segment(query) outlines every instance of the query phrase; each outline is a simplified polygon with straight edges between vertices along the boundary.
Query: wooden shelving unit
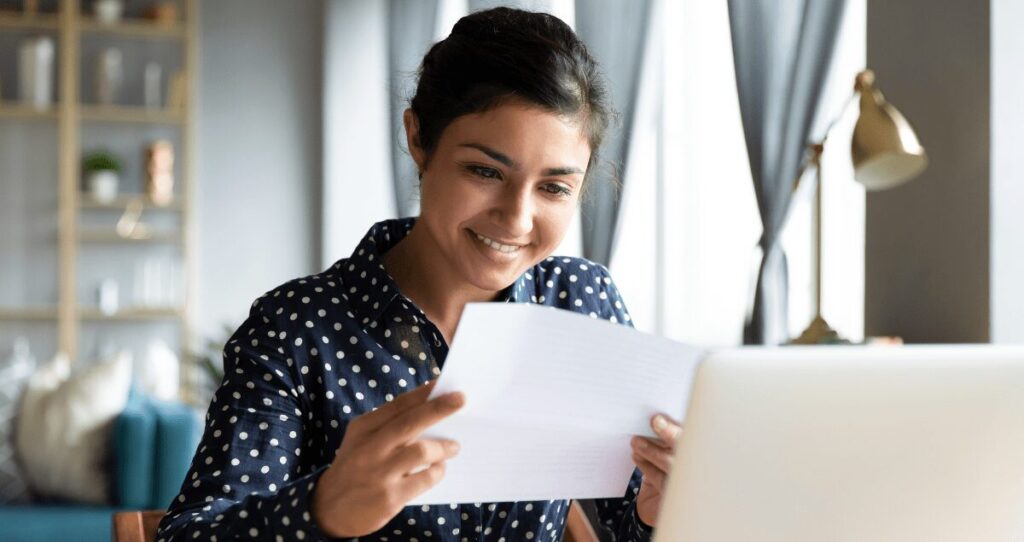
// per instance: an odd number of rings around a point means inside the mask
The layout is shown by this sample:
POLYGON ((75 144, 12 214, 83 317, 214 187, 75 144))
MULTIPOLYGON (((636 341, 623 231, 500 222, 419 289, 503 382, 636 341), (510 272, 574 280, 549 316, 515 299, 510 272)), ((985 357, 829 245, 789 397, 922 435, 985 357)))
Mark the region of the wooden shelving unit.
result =
POLYGON ((57 108, 53 107, 42 109, 37 108, 13 101, 4 101, 0 100, 0 119, 34 119, 52 121, 57 119, 57 108))
MULTIPOLYGON (((56 306, 0 307, 0 322, 29 322, 56 326, 57 348, 74 360, 78 354, 80 329, 84 322, 109 322, 112 326, 125 322, 175 322, 179 324, 183 382, 190 382, 194 376, 185 356, 192 342, 193 325, 192 314, 195 281, 194 138, 195 83, 197 70, 199 0, 179 0, 179 21, 168 25, 141 19, 126 19, 114 24, 100 23, 84 10, 82 0, 59 0, 56 13, 24 13, 0 12, 0 31, 44 31, 54 36, 56 43, 56 88, 60 90, 52 107, 42 110, 8 100, 0 101, 0 123, 11 121, 57 121, 57 214, 58 287, 56 306), (168 126, 178 131, 180 145, 174 151, 181 170, 175 180, 179 188, 176 200, 167 206, 158 206, 139 193, 121 195, 111 202, 96 202, 81 193, 82 128, 93 124, 168 126), (81 103, 83 40, 98 41, 124 38, 143 41, 156 40, 165 44, 160 47, 180 47, 181 66, 185 80, 182 108, 157 109, 126 105, 102 106, 81 103), (179 246, 183 293, 180 307, 125 307, 113 314, 103 314, 97 308, 79 305, 78 263, 80 251, 96 245, 117 243, 128 246, 170 243, 179 246), (177 230, 173 232, 156 232, 144 239, 125 239, 114 231, 86 228, 80 222, 80 214, 123 211, 134 202, 141 203, 145 213, 171 213, 177 217, 177 230)), ((185 385, 183 398, 188 400, 189 389, 185 385)))
POLYGON ((82 121, 118 123, 149 123, 180 124, 186 121, 186 115, 183 111, 163 110, 141 107, 113 106, 93 106, 81 105, 79 109, 79 116, 82 121))
POLYGON ((135 37, 153 39, 185 39, 187 35, 186 26, 179 24, 155 24, 151 22, 144 22, 126 21, 115 24, 106 24, 90 19, 84 18, 79 22, 81 33, 86 34, 103 34, 135 37))
POLYGON ((145 195, 123 195, 119 196, 110 202, 100 202, 90 198, 88 195, 83 194, 79 196, 79 204, 82 209, 90 209, 116 211, 123 211, 129 206, 135 203, 140 203, 145 211, 157 211, 180 212, 184 209, 182 201, 176 200, 166 205, 158 205, 149 200, 145 195))
POLYGON ((0 308, 0 320, 33 321, 55 321, 58 316, 58 312, 57 307, 26 307, 22 308, 0 308))
POLYGON ((24 119, 29 120, 33 119, 44 120, 56 120, 58 117, 58 109, 54 107, 43 109, 38 109, 34 107, 15 102, 4 101, 0 101, 0 119, 24 119))
POLYGON ((140 322, 158 320, 176 320, 184 317, 184 312, 183 308, 175 307, 161 307, 157 308, 149 307, 130 307, 123 308, 112 314, 106 314, 95 308, 84 308, 80 309, 80 316, 83 320, 96 321, 127 322, 140 322))
POLYGON ((50 30, 57 30, 59 27, 59 17, 55 14, 24 14, 4 12, 0 12, 0 29, 50 30))
POLYGON ((124 237, 120 235, 115 231, 97 231, 81 230, 79 234, 79 240, 83 243, 100 243, 104 244, 119 243, 133 244, 146 243, 178 243, 183 242, 183 236, 177 232, 155 232, 143 235, 124 237))

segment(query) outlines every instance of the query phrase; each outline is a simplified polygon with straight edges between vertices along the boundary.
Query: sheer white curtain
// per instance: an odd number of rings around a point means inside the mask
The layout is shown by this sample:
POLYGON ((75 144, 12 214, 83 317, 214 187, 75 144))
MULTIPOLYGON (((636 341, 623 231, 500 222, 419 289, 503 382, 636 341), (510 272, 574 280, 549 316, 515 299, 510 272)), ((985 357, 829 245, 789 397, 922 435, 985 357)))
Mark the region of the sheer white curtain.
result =
POLYGON ((349 254, 373 222, 396 216, 392 175, 390 126, 386 2, 355 0, 330 0, 325 4, 323 122, 324 180, 322 206, 322 267, 326 266, 349 254))
MULTIPOLYGON (((640 329, 703 346, 740 345, 745 313, 752 286, 750 282, 751 252, 761 232, 752 188, 737 97, 726 3, 697 0, 665 0, 655 20, 667 25, 662 33, 663 59, 657 63, 661 76, 644 79, 635 132, 634 154, 627 172, 619 239, 611 269, 640 329)), ((847 135, 841 122, 825 152, 824 232, 825 318, 850 339, 863 337, 864 193, 852 180, 847 135)), ((812 315, 812 264, 810 183, 804 183, 804 192, 797 194, 782 240, 790 259, 790 333, 795 336, 809 321, 812 315)), ((852 89, 853 75, 864 66, 866 0, 849 0, 823 100, 821 120, 826 123, 835 116, 852 89)))

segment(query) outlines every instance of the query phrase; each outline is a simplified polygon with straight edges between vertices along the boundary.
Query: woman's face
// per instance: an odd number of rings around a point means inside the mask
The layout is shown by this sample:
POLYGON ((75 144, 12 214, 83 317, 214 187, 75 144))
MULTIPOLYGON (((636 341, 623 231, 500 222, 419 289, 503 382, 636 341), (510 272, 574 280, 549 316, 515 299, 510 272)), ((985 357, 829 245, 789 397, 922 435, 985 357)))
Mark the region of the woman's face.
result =
MULTIPOLYGON (((417 225, 425 228, 442 263, 471 285, 483 290, 498 291, 512 284, 523 272, 551 254, 566 234, 576 209, 591 151, 589 143, 577 123, 523 102, 512 101, 483 113, 466 115, 457 118, 444 129, 429 162, 410 137, 409 149, 421 172, 421 212, 417 225)), ((411 136, 417 129, 411 111, 406 111, 406 129, 411 136)))

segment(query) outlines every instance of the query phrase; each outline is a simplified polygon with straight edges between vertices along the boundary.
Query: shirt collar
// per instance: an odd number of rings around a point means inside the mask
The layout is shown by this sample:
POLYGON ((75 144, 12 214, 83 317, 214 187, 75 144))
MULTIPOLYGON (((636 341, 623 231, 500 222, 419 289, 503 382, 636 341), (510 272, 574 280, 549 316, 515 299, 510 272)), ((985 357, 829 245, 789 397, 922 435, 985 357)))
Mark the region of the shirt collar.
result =
MULTIPOLYGON (((416 219, 412 217, 379 221, 370 228, 349 257, 336 263, 342 277, 344 290, 342 294, 347 300, 354 314, 363 325, 378 319, 396 299, 405 300, 394 280, 384 268, 381 256, 393 247, 411 231, 416 219)), ((523 303, 531 301, 526 286, 529 271, 519 276, 514 283, 504 289, 496 301, 502 301, 512 303, 523 303)))

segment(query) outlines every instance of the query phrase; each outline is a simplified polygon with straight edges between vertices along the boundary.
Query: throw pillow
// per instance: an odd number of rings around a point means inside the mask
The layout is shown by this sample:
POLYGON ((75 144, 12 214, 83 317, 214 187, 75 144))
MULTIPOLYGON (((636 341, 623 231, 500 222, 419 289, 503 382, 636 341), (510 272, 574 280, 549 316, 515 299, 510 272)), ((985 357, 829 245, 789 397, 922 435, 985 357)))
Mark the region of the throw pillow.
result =
POLYGON ((125 407, 131 382, 131 361, 129 353, 123 352, 113 358, 87 367, 79 374, 71 376, 69 359, 61 355, 32 375, 25 392, 17 422, 16 444, 20 460, 35 492, 46 496, 93 504, 108 504, 111 475, 105 467, 110 450, 110 432, 116 418, 125 407))

